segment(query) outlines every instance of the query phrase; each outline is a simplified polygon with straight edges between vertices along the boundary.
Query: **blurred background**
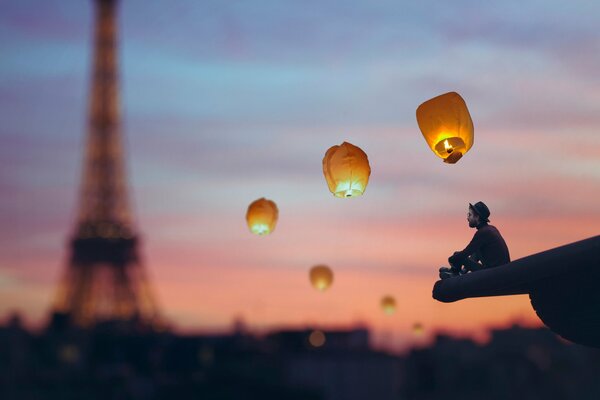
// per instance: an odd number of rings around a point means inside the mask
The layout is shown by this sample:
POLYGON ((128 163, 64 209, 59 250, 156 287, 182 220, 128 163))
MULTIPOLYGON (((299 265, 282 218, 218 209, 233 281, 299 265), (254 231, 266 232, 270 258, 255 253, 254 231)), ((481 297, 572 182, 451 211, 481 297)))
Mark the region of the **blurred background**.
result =
POLYGON ((514 259, 598 234, 600 219, 600 88, 600 4, 586 1, 477 2, 317 1, 116 1, 118 106, 130 210, 140 239, 137 248, 162 321, 159 332, 142 324, 75 327, 51 315, 60 282, 70 264, 70 242, 79 218, 93 78, 95 1, 0 1, 0 339, 3 394, 10 398, 168 398, 201 395, 205 398, 432 398, 507 397, 516 391, 529 398, 599 398, 597 351, 564 342, 540 324, 526 296, 466 300, 445 305, 430 298, 437 271, 453 251, 462 249, 474 234, 465 221, 468 203, 483 200, 491 210, 491 223, 501 230, 514 259), (463 95, 475 126, 474 147, 455 165, 446 165, 428 149, 415 120, 415 109, 424 101, 452 90, 463 95), (320 164, 327 148, 345 141, 358 145, 368 156, 373 174, 363 197, 335 199, 327 189, 320 164), (263 196, 278 203, 279 221, 273 234, 262 237, 251 234, 244 219, 248 204, 263 196), (324 293, 311 288, 307 271, 316 264, 327 264, 334 273, 334 284, 324 293), (384 314, 379 301, 388 294, 397 304, 394 314, 384 314))

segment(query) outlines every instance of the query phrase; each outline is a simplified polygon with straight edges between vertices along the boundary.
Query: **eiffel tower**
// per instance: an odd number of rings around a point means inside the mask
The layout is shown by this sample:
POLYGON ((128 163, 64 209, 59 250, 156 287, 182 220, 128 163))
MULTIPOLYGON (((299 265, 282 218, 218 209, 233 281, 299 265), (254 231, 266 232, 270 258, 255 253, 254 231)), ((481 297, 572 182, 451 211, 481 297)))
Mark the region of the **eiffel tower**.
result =
POLYGON ((158 321, 157 309, 139 253, 139 240, 134 227, 128 202, 120 124, 118 83, 116 10, 117 0, 95 0, 96 12, 94 39, 94 58, 85 164, 81 187, 79 210, 74 233, 70 241, 70 255, 64 277, 60 284, 55 304, 55 315, 66 315, 70 324, 85 327, 104 321, 137 321, 150 325, 158 321))

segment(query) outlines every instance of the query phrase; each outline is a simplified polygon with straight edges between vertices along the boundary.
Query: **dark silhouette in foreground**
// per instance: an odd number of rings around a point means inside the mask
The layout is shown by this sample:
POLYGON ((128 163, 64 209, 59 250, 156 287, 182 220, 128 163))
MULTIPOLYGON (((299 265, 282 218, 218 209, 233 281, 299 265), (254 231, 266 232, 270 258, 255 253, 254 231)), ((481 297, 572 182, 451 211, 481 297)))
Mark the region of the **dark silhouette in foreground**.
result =
POLYGON ((474 204, 469 204, 467 218, 470 227, 478 229, 469 244, 461 251, 457 251, 447 259, 450 264, 450 268, 444 267, 440 268, 440 278, 444 279, 464 274, 470 271, 477 271, 487 268, 496 267, 510 262, 510 257, 508 248, 503 238, 497 228, 489 224, 490 211, 486 205, 481 201, 474 204))
POLYGON ((363 400, 367 399, 388 400, 408 399, 415 400, 481 400, 521 399, 536 400, 570 399, 589 400, 600 398, 600 350, 564 343, 546 329, 514 327, 491 331, 489 342, 483 343, 438 334, 431 346, 415 348, 402 355, 392 355, 373 350, 369 344, 369 332, 361 327, 346 331, 324 331, 326 342, 319 348, 309 344, 310 330, 283 330, 257 336, 245 331, 219 335, 180 335, 170 332, 155 332, 124 325, 122 321, 101 324, 91 329, 72 328, 59 321, 43 332, 32 332, 23 328, 18 318, 14 318, 6 325, 0 324, 0 400, 42 399, 47 400, 85 399, 90 400, 183 400, 192 399, 215 400, 235 399, 246 400, 363 400))
POLYGON ((516 260, 497 268, 485 269, 479 272, 437 281, 433 289, 433 298, 443 302, 452 302, 467 298, 524 294, 529 294, 532 305, 540 319, 553 331, 568 340, 588 346, 600 347, 600 292, 597 287, 600 276, 600 235, 590 238, 545 251, 516 260))

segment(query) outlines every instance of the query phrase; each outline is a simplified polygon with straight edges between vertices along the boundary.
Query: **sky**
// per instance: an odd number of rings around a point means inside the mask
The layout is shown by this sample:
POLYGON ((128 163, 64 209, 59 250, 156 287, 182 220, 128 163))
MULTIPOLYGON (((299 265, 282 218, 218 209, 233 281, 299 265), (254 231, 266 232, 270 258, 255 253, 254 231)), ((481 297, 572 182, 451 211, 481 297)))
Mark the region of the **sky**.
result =
MULTIPOLYGON (((526 296, 474 299, 443 305, 430 297, 438 270, 453 251, 463 249, 474 233, 466 223, 467 204, 482 200, 491 208, 491 221, 504 235, 513 259, 599 234, 600 220, 600 46, 600 3, 589 1, 425 1, 415 2, 385 1, 160 1, 124 0, 119 2, 119 54, 122 121, 131 206, 142 241, 142 256, 163 315, 181 332, 223 331, 238 317, 255 331, 287 326, 349 327, 366 324, 376 336, 395 343, 410 343, 413 323, 421 322, 429 334, 439 330, 459 335, 480 336, 489 328, 511 324, 540 325, 526 296), (468 105, 475 127, 474 147, 455 165, 444 164, 427 146, 416 124, 415 109, 424 101, 451 90, 460 93, 468 105), (329 193, 320 164, 327 148, 345 141, 361 147, 368 156, 373 174, 363 197, 336 199, 329 193), (281 214, 273 234, 261 238, 250 233, 244 219, 247 206, 260 196, 276 201, 281 214), (334 285, 322 294, 309 287, 308 271, 315 264, 327 264, 335 272, 334 285), (393 316, 384 315, 378 305, 383 295, 394 295, 399 307, 393 316)), ((75 226, 85 141, 92 52, 93 2, 75 0, 3 1, 0 9, 0 319, 18 310, 33 325, 45 322, 59 280, 66 267, 68 240, 75 226)))

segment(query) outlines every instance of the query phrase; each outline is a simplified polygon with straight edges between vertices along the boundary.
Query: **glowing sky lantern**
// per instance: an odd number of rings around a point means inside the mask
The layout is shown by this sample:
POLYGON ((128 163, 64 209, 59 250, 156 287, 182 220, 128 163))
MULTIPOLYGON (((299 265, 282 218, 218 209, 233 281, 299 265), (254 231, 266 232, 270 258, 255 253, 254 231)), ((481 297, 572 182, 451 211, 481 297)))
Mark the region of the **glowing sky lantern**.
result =
POLYGON ((396 310, 396 300, 391 296, 384 296, 381 300, 381 306, 384 312, 385 313, 389 315, 393 314, 396 310))
POLYGON ((431 99, 423 103, 417 108, 416 115, 418 124, 421 131, 430 148, 437 156, 443 159, 445 163, 454 164, 472 147, 474 139, 474 132, 473 123, 465 102, 461 96, 455 92, 450 92, 431 99))
POLYGON ((263 198, 256 200, 249 205, 246 215, 247 224, 252 233, 259 235, 266 235, 273 231, 278 219, 278 209, 276 205, 273 201, 263 198))
POLYGON ((416 322, 413 324, 412 331, 415 336, 422 336, 424 333, 424 327, 421 322, 416 322))
POLYGON ((309 278, 311 283, 313 287, 320 291, 324 291, 332 285, 333 279, 333 274, 332 270, 328 267, 324 265, 318 265, 311 268, 309 274, 309 278))
POLYGON ((315 330, 314 332, 313 330, 309 336, 309 342, 312 346, 317 348, 323 346, 326 341, 325 333, 319 330, 315 330))
POLYGON ((341 145, 337 145, 328 149, 323 159, 323 172, 330 191, 337 197, 354 197, 362 195, 366 189, 371 171, 367 155, 358 147, 344 141, 341 145))

